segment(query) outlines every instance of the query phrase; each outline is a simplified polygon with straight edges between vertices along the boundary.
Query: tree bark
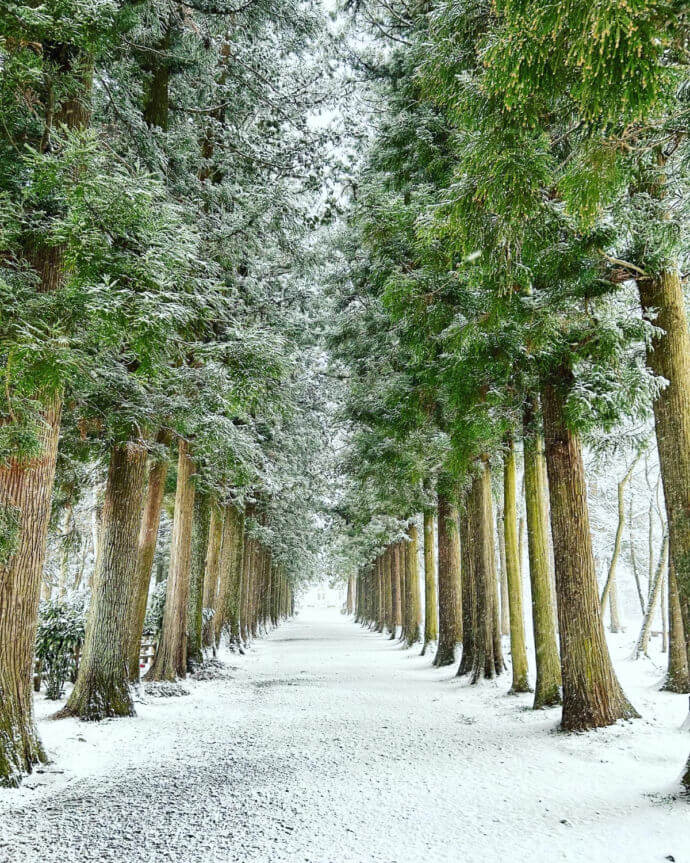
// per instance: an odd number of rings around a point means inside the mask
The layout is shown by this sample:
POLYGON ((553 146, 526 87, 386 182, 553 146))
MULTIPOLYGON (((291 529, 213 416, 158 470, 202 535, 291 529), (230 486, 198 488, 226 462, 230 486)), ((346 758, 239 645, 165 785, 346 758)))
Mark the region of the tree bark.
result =
POLYGON ((349 575, 347 582, 346 609, 347 615, 352 615, 355 607, 354 599, 355 583, 355 579, 353 575, 349 575))
POLYGON ((676 579, 671 565, 668 572, 668 603, 669 625, 669 652, 667 676, 663 688, 667 691, 679 693, 690 693, 690 675, 689 658, 684 630, 682 610, 679 597, 676 579))
POLYGON ((102 519, 101 546, 87 622, 84 645, 75 686, 63 710, 58 713, 57 717, 77 716, 84 720, 100 720, 107 717, 135 715, 129 687, 129 657, 138 552, 138 543, 145 490, 147 454, 145 448, 137 444, 116 445, 111 453, 102 519))
MULTIPOLYGON (((156 548, 166 480, 169 462, 167 458, 155 461, 149 469, 147 489, 138 542, 138 551, 129 648, 129 680, 133 683, 139 683, 141 641, 145 618, 151 574, 156 548)), ((159 434, 157 443, 168 444, 169 438, 167 434, 159 434)))
POLYGON ((529 559, 533 628, 537 671, 533 709, 539 709, 561 703, 561 670, 556 636, 547 521, 548 515, 543 485, 544 473, 539 462, 544 458, 542 439, 532 430, 533 412, 531 407, 525 412, 524 431, 524 466, 528 553, 529 559))
POLYGON ((383 565, 385 589, 385 630, 390 635, 394 635, 395 631, 392 585, 392 547, 389 545, 386 549, 383 556, 383 565))
POLYGON ((462 637, 462 624, 458 614, 459 604, 457 595, 461 589, 460 563, 461 559, 458 511, 446 495, 439 493, 437 526, 438 544, 438 606, 439 632, 437 649, 433 664, 438 667, 453 665, 456 659, 456 648, 462 637))
MULTIPOLYGON (((217 612, 217 601, 223 529, 224 510, 215 502, 211 507, 211 514, 209 530, 209 536, 205 568, 203 606, 214 613, 214 619, 217 612)), ((204 626, 202 639, 204 647, 216 650, 214 621, 212 617, 204 626)))
POLYGON ((406 643, 409 648, 421 640, 420 623, 420 587, 418 565, 418 531, 415 521, 408 526, 409 541, 406 554, 406 574, 407 620, 406 643))
POLYGON ((225 507, 221 561, 221 570, 218 612, 214 618, 216 643, 220 644, 223 627, 228 627, 229 641, 232 646, 238 646, 240 639, 240 604, 242 592, 242 577, 244 546, 244 515, 234 505, 230 504, 225 507))
MULTIPOLYGON (((565 395, 554 381, 544 385, 542 401, 553 536, 563 689, 562 729, 569 731, 579 731, 614 724, 617 720, 638 715, 625 696, 615 675, 606 644, 600 610, 589 523, 584 471, 579 436, 567 427, 564 412, 565 395)), ((556 378, 559 387, 572 385, 572 372, 565 366, 556 378)))
POLYGON ((472 504, 471 488, 465 493, 460 518, 460 536, 462 577, 461 581, 462 599, 462 653, 457 676, 463 676, 471 673, 474 666, 476 645, 476 600, 475 557, 474 552, 475 538, 473 533, 472 504))
POLYGON ((33 766, 46 760, 34 721, 32 685, 34 652, 38 609, 59 437, 61 402, 57 394, 45 405, 40 456, 28 462, 12 460, 0 465, 0 515, 2 519, 5 550, 0 559, 0 786, 17 786, 21 781, 22 774, 31 772, 33 766))
MULTIPOLYGON (((0 525, 5 547, 0 557, 0 786, 16 787, 21 781, 21 777, 46 760, 35 723, 33 709, 33 659, 39 602, 60 428, 62 393, 58 390, 38 392, 31 394, 40 405, 39 455, 32 459, 10 459, 0 466, 0 525)), ((85 128, 89 124, 92 65, 80 49, 72 45, 57 42, 41 45, 42 56, 51 66, 51 75, 44 76, 47 91, 40 94, 44 109, 42 139, 30 142, 44 151, 49 144, 52 125, 63 126, 70 130, 85 128), (60 84, 74 75, 82 86, 73 87, 70 96, 60 91, 60 84)), ((56 246, 39 245, 23 250, 38 276, 37 292, 53 293, 60 285, 64 271, 63 250, 56 246)), ((11 380, 8 373, 6 385, 11 389, 11 380)), ((31 110, 40 110, 40 100, 31 110)), ((19 32, 16 44, 23 43, 19 32)))
POLYGON ((210 496, 206 493, 197 493, 195 497, 192 532, 190 574, 190 585, 187 616, 187 670, 190 671, 203 663, 203 598, 205 574, 205 565, 208 548, 210 521, 210 496))
POLYGON ((506 564, 505 529, 504 531, 505 517, 504 510, 497 512, 496 525, 498 538, 499 556, 500 603, 500 617, 501 635, 510 635, 510 623, 508 589, 508 582, 506 564))
POLYGON ((470 501, 470 516, 472 520, 473 564, 475 583, 475 620, 474 659, 471 682, 475 683, 482 679, 490 679, 503 672, 503 666, 497 609, 497 583, 493 537, 493 524, 490 471, 487 459, 482 459, 477 475, 473 479, 470 501))
POLYGON ((633 655, 633 659, 638 659, 641 653, 646 654, 648 646, 652 623, 657 604, 661 593, 664 573, 668 562, 669 542, 668 533, 665 533, 662 540, 662 546, 655 574, 653 579, 647 608, 633 655))
POLYGON ((407 569, 407 563, 408 543, 404 540, 399 543, 398 549, 400 566, 399 570, 400 578, 401 625, 400 642, 406 642, 407 634, 408 614, 407 569))
POLYGON ((401 564, 400 543, 396 543, 391 546, 391 589, 392 599, 393 625, 391 633, 391 639, 395 639, 397 632, 397 627, 402 623, 401 588, 401 564))
POLYGON ((152 665, 144 678, 148 681, 171 681, 186 677, 187 667, 187 613, 189 594, 192 532, 194 512, 195 488, 192 478, 195 468, 190 456, 187 442, 181 438, 178 443, 178 461, 174 519, 171 543, 171 552, 161 639, 152 665))
MULTIPOLYGON (((656 278, 640 279, 638 285, 643 314, 662 330, 647 347, 647 364, 652 371, 668 381, 668 385, 659 393, 654 403, 655 426, 669 533, 669 552, 682 604, 690 604, 690 332, 686 313, 683 286, 678 269, 668 269, 656 278)), ((690 758, 682 783, 690 790, 690 758)), ((686 640, 690 634, 687 630, 690 620, 685 619, 686 640)))
POLYGON ((513 438, 509 438, 504 459, 504 517, 505 563, 508 586, 508 592, 510 619, 510 636, 512 667, 512 693, 530 692, 522 604, 522 583, 518 555, 516 470, 513 438))
POLYGON ((422 653, 424 655, 429 644, 436 640, 438 636, 438 619, 436 573, 436 564, 434 542, 434 514, 430 511, 424 511, 424 568, 425 602, 424 635, 422 653))

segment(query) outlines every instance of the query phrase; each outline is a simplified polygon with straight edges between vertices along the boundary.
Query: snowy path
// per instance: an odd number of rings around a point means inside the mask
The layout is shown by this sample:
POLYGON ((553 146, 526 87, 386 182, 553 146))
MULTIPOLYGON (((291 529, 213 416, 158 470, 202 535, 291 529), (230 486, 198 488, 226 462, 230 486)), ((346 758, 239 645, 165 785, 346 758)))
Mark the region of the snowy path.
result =
POLYGON ((31 777, 21 791, 0 791, 0 862, 7 863, 68 863, 72 861, 274 863, 461 863, 479 861, 596 861, 636 863, 671 860, 690 862, 690 805, 665 796, 690 744, 690 737, 677 730, 685 710, 685 698, 656 693, 648 684, 631 694, 647 719, 580 737, 555 734, 558 712, 532 713, 529 696, 506 697, 508 680, 472 688, 452 677, 452 669, 431 670, 429 660, 360 628, 336 612, 307 612, 256 644, 248 656, 227 659, 238 666, 229 679, 192 683, 189 698, 147 700, 134 719, 90 725, 70 721, 40 723, 43 737, 56 762, 46 772, 31 777))

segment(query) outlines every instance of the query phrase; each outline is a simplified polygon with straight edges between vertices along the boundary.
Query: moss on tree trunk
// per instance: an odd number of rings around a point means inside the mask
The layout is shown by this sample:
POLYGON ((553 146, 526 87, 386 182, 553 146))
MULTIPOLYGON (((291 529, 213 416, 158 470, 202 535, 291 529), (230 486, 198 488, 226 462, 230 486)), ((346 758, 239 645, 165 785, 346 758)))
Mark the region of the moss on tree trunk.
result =
POLYGON ((424 577, 425 599, 424 632, 422 655, 424 655, 429 644, 436 640, 438 636, 438 611, 436 573, 436 561, 434 543, 434 514, 430 511, 424 511, 424 577))
POLYGON ((690 677, 687 646, 681 605, 675 576, 672 564, 669 568, 667 581, 668 587, 669 644, 668 668, 664 686, 665 690, 678 693, 690 693, 690 677))
POLYGON ((406 604, 407 610, 406 633, 406 645, 410 647, 421 641, 420 620, 420 585, 418 563, 418 530, 416 525, 413 521, 408 528, 409 541, 407 545, 406 558, 406 604))
POLYGON ((457 675, 462 676, 471 673, 474 665, 474 660, 476 637, 476 607, 475 594, 476 590, 475 577, 473 524, 470 512, 471 502, 471 491, 467 491, 464 496, 463 504, 460 515, 461 560, 462 572, 462 654, 457 675))
POLYGON ((85 640, 75 686, 63 710, 58 713, 58 717, 77 716, 84 720, 99 720, 107 717, 134 715, 134 710, 129 687, 129 656, 138 553, 138 543, 145 490, 147 454, 145 448, 137 444, 116 445, 111 452, 102 518, 101 545, 87 621, 85 640))
POLYGON ((490 471, 487 459, 482 459, 472 483, 469 512, 472 523, 472 550, 475 587, 474 651, 471 682, 475 683, 482 679, 490 679, 501 673, 504 667, 500 641, 499 623, 497 609, 497 582, 493 536, 493 524, 490 471))
POLYGON ((517 504, 516 471, 514 445, 512 438, 507 441, 507 448, 504 459, 504 517, 505 563, 507 580, 510 622, 510 637, 512 668, 512 693, 530 692, 522 604, 522 585, 519 558, 517 527, 517 504))
POLYGON ((461 605, 458 601, 458 594, 461 589, 461 579, 460 568, 461 564, 458 513, 457 509, 446 495, 439 492, 437 528, 438 542, 438 642, 437 649, 433 664, 438 667, 453 665, 456 658, 456 648, 462 636, 462 626, 458 611, 461 605))
MULTIPOLYGON (((151 573, 155 554, 168 466, 168 459, 161 459, 150 466, 148 477, 148 483, 138 542, 138 551, 131 622, 129 657, 128 664, 130 681, 135 684, 139 681, 141 641, 145 618, 151 573)), ((168 443, 168 434, 158 436, 158 443, 168 443)))
POLYGON ((46 401, 42 416, 41 455, 27 462, 12 460, 0 465, 0 512, 3 545, 0 560, 0 785, 19 785, 22 774, 31 772, 33 766, 46 760, 34 721, 32 684, 34 651, 38 609, 55 470, 60 423, 60 398, 58 394, 46 401))
POLYGON ((394 639, 397 633, 397 627, 401 625, 402 617, 401 576, 401 552, 400 543, 394 543, 391 548, 391 587, 392 603, 393 625, 391 632, 391 639, 394 639))
POLYGON ((533 630, 536 660, 536 681, 533 708, 538 709, 561 704, 561 670, 556 633, 547 523, 548 516, 544 485, 544 472, 540 463, 544 459, 542 438, 533 429, 533 411, 531 407, 525 412, 524 433, 524 466, 528 553, 529 559, 533 630))
POLYGON ((542 398, 546 455, 551 507, 563 690, 562 729, 569 731, 580 731, 613 724, 618 720, 638 715, 625 696, 616 677, 607 648, 601 616, 591 539, 583 462, 579 436, 566 425, 564 408, 566 395, 573 379, 569 368, 563 367, 555 378, 544 386, 542 398))
POLYGON ((205 568, 210 526, 210 498, 208 494, 197 493, 195 497, 192 536, 190 574, 190 585, 187 616, 187 666, 190 671, 203 662, 203 600, 205 568))
POLYGON ((187 616, 190 576, 192 530, 194 514, 195 486, 192 477, 195 470, 187 442, 180 438, 178 445, 177 483, 169 571, 166 590, 166 597, 160 642, 152 665, 144 678, 148 681, 173 681, 179 677, 185 678, 187 670, 187 616))

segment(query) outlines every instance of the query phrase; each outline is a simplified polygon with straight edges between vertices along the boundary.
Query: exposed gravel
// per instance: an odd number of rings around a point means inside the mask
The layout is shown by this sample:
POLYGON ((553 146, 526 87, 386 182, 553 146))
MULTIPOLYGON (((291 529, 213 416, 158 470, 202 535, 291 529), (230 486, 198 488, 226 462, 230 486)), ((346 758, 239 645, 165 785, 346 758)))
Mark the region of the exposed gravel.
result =
POLYGON ((299 619, 281 627, 244 657, 227 656, 236 666, 231 677, 188 682, 190 697, 145 699, 135 719, 88 725, 75 722, 42 723, 42 731, 56 761, 47 771, 30 777, 22 790, 0 792, 0 862, 8 863, 79 863, 89 861, 204 863, 450 863, 482 861, 662 861, 668 855, 687 862, 690 806, 663 796, 647 797, 643 791, 665 791, 690 742, 668 723, 637 722, 583 737, 554 734, 559 712, 532 713, 528 697, 505 697, 508 680, 474 689, 452 678, 452 669, 431 670, 429 656, 423 659, 333 613, 327 619, 299 619))

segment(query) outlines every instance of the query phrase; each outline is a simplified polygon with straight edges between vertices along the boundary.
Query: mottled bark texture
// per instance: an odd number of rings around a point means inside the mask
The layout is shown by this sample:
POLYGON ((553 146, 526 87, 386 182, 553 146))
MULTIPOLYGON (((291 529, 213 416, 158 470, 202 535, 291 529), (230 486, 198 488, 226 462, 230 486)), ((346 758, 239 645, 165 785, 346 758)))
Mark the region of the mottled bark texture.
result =
POLYGON ((501 648, 497 605, 497 581, 493 537, 493 524, 490 471, 488 461, 482 459, 472 483, 470 497, 469 516, 472 522, 472 553, 473 561, 475 614, 474 627, 475 631, 473 664, 470 682, 475 683, 482 679, 489 679, 502 673, 504 666, 501 648))
MULTIPOLYGON (((132 614, 128 665, 129 669, 129 678, 132 683, 139 683, 141 641, 146 612, 151 573, 155 554, 168 466, 168 458, 156 460, 149 468, 148 483, 138 542, 138 551, 132 614)), ((163 436, 159 435, 158 443, 167 443, 167 435, 163 436)))
POLYGON ((190 456, 187 442, 180 438, 178 445, 177 483, 169 569, 161 637, 153 664, 145 676, 146 681, 175 681, 178 677, 185 678, 187 670, 187 613, 189 594, 192 531, 194 512, 195 489, 193 480, 194 464, 190 456))
POLYGON ((210 499, 208 493, 197 493, 195 497, 191 547, 190 582, 187 616, 187 666, 188 672, 203 662, 203 644, 202 640, 203 618, 203 600, 206 556, 207 555, 210 523, 210 499))
POLYGON ((420 621, 421 613, 420 584, 418 562, 418 531, 416 523, 412 522, 408 528, 409 541, 407 545, 406 562, 406 605, 407 609, 406 642, 408 648, 421 641, 420 621))
POLYGON ((690 693, 690 682, 689 659, 682 610, 675 575, 672 564, 669 568, 667 583, 668 587, 669 645, 668 669, 664 686, 665 690, 678 693, 690 693))
POLYGON ((391 589, 392 603, 393 625, 391 632, 391 639, 395 638, 397 631, 397 627, 401 625, 402 619, 401 575, 401 552, 400 543, 395 543, 390 547, 391 559, 391 589))
POLYGON ((506 569, 506 554, 504 524, 504 513, 502 509, 497 513, 496 524, 498 541, 499 559, 500 604, 500 619, 501 635, 510 635, 509 599, 508 598, 508 581, 506 569))
POLYGON ((607 648, 601 616, 591 539, 583 462, 579 437, 566 423, 564 410, 565 398, 573 380, 571 370, 564 366, 556 377, 544 385, 542 399, 545 445, 551 508, 551 520, 554 549, 563 692, 562 728, 567 731, 580 731, 615 723, 618 719, 638 716, 625 696, 616 677, 607 648))
POLYGON ((433 664, 438 667, 453 665, 456 659, 456 648, 462 637, 462 623, 458 613, 459 609, 462 605, 458 601, 458 594, 461 589, 461 560, 458 512, 447 495, 439 492, 438 503, 437 533, 438 537, 438 644, 433 664))
POLYGON ((131 620, 134 608, 139 537, 146 479, 147 454, 145 448, 137 444, 116 445, 111 452, 102 518, 101 545, 87 621, 85 640, 76 683, 65 706, 57 717, 77 716, 84 720, 99 720, 107 717, 134 715, 134 709, 129 687, 129 656, 131 633, 131 620))
POLYGON ((388 546, 384 553, 383 562, 385 589, 385 631, 392 636, 395 632, 392 586, 392 547, 388 546))
POLYGON ((242 591, 242 582, 244 547, 244 514, 233 505, 226 505, 225 511, 220 569, 221 569, 218 611, 214 619, 216 630, 216 642, 220 644, 221 632, 225 626, 230 644, 236 646, 240 644, 240 611, 242 591))
POLYGON ((523 450, 524 454, 524 485, 527 527, 527 537, 530 577, 533 628, 536 662, 536 681, 533 708, 538 709, 561 704, 561 671, 556 632, 550 560, 548 530, 548 515, 544 485, 545 472, 540 464, 544 461, 543 440, 533 427, 534 412, 531 406, 525 413, 523 450))
MULTIPOLYGON (((208 610, 213 612, 214 618, 216 612, 222 542, 224 510, 215 502, 211 508, 208 544, 205 567, 203 607, 208 610)), ((204 624, 202 638, 204 647, 211 648, 215 651, 215 633, 213 617, 204 624)))
MULTIPOLYGON (((669 553, 682 603, 690 604, 690 336, 682 282, 677 269, 669 269, 655 278, 643 278, 637 281, 643 313, 662 331, 653 338, 647 348, 647 364, 654 373, 669 382, 659 394, 654 403, 655 428, 669 532, 669 553)), ((690 789, 690 759, 682 782, 690 789)), ((690 626, 690 620, 684 619, 685 627, 690 626)))
POLYGON ((471 673, 474 665, 474 659, 476 639, 476 604, 475 597, 476 589, 475 576, 473 522, 470 511, 472 504, 471 488, 464 495, 460 516, 461 561, 462 575, 461 585, 462 593, 462 653, 457 675, 462 676, 471 673))
POLYGON ((515 452, 512 437, 507 442, 504 460, 504 523, 505 561, 508 591, 512 672, 512 693, 530 692, 522 603, 522 584, 520 567, 517 528, 517 498, 515 452))
POLYGON ((34 721, 32 688, 33 660, 38 608, 55 469, 60 421, 60 399, 57 395, 45 403, 40 455, 29 461, 11 461, 0 464, 0 517, 2 521, 3 551, 0 561, 0 785, 19 785, 22 774, 31 772, 34 765, 46 760, 34 721))
POLYGON ((424 511, 424 584, 425 600, 424 633, 422 655, 426 653, 427 647, 438 638, 438 611, 436 573, 436 560, 434 542, 434 514, 430 511, 424 511))
MULTIPOLYGON (((30 459, 12 458, 0 465, 0 534, 3 540, 0 558, 0 786, 17 786, 34 765, 45 761, 33 715, 33 658, 39 601, 59 437, 62 393, 46 391, 31 394, 39 406, 39 455, 30 459)), ((35 139, 27 142, 44 151, 49 147, 52 126, 72 130, 86 128, 90 119, 90 98, 93 73, 91 60, 77 46, 56 42, 40 45, 42 56, 53 70, 31 95, 32 109, 38 119, 43 108, 43 125, 35 139)), ((24 250, 26 259, 37 273, 37 292, 50 294, 60 286, 64 273, 63 250, 56 245, 43 246, 37 232, 31 232, 31 246, 24 250)), ((8 366, 5 387, 11 398, 12 382, 8 366)), ((9 415, 3 422, 13 421, 9 407, 9 415)))

